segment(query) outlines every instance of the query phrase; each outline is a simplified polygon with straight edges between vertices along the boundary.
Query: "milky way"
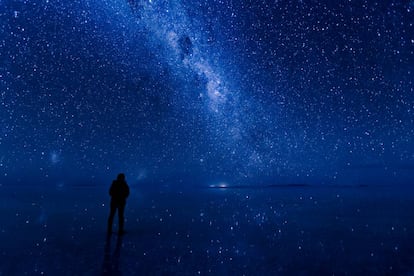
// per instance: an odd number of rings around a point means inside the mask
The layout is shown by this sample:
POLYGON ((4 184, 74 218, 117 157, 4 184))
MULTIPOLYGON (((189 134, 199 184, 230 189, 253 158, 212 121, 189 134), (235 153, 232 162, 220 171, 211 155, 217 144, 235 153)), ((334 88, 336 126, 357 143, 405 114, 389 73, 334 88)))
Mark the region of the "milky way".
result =
POLYGON ((0 165, 2 181, 8 183, 30 180, 58 183, 64 180, 100 181, 119 171, 125 171, 133 180, 167 183, 181 182, 206 185, 225 182, 231 184, 298 183, 356 184, 393 183, 409 183, 413 178, 413 109, 414 103, 412 77, 414 51, 413 4, 405 1, 328 1, 324 2, 304 1, 135 1, 108 0, 101 1, 2 1, 0 16, 2 23, 0 30, 0 79, 1 101, 0 165))

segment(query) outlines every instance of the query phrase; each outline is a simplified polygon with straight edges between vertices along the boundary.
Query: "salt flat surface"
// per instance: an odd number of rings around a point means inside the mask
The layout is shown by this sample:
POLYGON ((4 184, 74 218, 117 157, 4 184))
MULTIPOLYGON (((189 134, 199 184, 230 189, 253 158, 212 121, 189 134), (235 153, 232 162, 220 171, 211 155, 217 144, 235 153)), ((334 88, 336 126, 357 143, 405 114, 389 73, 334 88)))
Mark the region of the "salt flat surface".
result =
POLYGON ((126 210, 126 235, 119 237, 114 234, 106 240, 106 222, 109 209, 108 187, 4 187, 0 188, 0 215, 2 219, 0 226, 0 275, 199 275, 258 275, 354 275, 358 274, 377 275, 414 275, 414 192, 405 188, 377 187, 289 187, 249 189, 218 189, 188 188, 180 190, 169 188, 146 190, 132 187, 126 210))

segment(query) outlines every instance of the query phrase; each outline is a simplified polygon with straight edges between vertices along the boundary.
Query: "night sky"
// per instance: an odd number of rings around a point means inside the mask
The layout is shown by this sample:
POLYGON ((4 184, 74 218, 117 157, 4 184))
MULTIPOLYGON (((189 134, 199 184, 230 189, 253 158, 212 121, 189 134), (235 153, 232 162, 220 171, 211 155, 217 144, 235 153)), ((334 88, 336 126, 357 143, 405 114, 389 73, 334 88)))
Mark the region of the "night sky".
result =
POLYGON ((44 0, 38 1, 0 0, 0 183, 40 185, 46 183, 61 186, 71 183, 107 185, 118 172, 125 172, 130 183, 140 182, 155 185, 214 185, 221 182, 227 185, 308 184, 317 185, 408 184, 414 180, 414 1, 298 1, 146 0, 44 0))

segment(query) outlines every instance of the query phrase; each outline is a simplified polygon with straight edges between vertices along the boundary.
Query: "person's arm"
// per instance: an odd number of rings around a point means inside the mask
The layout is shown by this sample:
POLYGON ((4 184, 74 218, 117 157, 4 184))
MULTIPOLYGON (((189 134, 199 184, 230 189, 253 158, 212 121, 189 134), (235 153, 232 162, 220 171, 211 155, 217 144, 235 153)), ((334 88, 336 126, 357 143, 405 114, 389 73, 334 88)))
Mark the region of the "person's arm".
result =
POLYGON ((125 198, 127 198, 129 196, 130 192, 129 186, 126 184, 125 185, 126 189, 125 190, 125 196, 126 194, 125 198))

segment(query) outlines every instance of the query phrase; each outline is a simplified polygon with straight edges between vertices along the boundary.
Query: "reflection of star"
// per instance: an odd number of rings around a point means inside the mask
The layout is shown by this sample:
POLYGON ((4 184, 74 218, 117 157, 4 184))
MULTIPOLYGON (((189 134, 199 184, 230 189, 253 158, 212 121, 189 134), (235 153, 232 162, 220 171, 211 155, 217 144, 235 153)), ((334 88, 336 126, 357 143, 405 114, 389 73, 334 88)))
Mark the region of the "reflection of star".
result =
POLYGON ((60 154, 56 151, 52 151, 50 154, 50 160, 52 164, 56 164, 60 162, 61 158, 60 159, 60 154))
POLYGON ((137 176, 137 180, 139 181, 145 179, 147 176, 147 171, 144 169, 140 169, 138 172, 137 176))

